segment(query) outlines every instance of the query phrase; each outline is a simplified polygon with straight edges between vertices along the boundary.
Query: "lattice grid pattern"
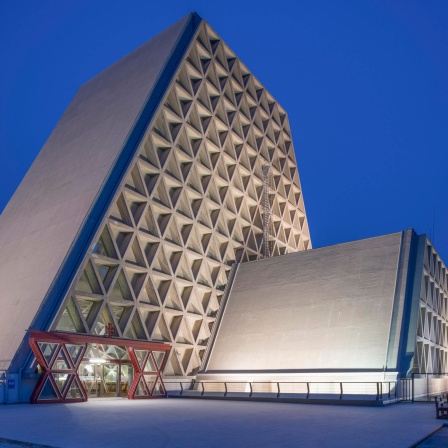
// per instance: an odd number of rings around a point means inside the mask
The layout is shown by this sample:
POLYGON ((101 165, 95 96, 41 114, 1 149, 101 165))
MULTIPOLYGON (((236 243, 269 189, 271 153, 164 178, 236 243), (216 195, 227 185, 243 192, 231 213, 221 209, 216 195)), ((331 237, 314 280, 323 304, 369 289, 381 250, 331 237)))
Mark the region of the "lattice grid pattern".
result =
POLYGON ((263 165, 270 165, 271 186, 270 191, 271 217, 270 256, 311 248, 308 226, 287 116, 285 112, 217 35, 203 22, 145 136, 125 179, 104 219, 94 245, 88 253, 51 329, 103 336, 107 324, 112 323, 117 337, 170 342, 174 346, 164 371, 165 376, 194 376, 200 366, 232 263, 260 259, 263 254, 263 165))
POLYGON ((448 272, 446 267, 428 240, 427 241, 424 257, 424 266, 420 297, 420 303, 417 328, 417 338, 414 359, 414 373, 443 373, 448 372, 448 272))
POLYGON ((81 362, 86 349, 86 345, 43 342, 39 342, 31 338, 30 343, 31 348, 43 371, 31 396, 31 403, 45 403, 87 401, 86 393, 79 378, 77 371, 81 362))

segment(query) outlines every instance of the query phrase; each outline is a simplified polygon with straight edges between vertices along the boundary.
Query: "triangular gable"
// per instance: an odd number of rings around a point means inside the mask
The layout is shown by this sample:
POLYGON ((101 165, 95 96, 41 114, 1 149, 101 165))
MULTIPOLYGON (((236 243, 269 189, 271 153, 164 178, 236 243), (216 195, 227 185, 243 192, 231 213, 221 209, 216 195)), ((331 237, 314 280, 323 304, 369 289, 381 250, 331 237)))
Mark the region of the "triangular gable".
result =
MULTIPOLYGON (((216 317, 232 263, 263 258, 262 242, 263 232, 260 212, 263 183, 262 166, 272 164, 279 186, 292 181, 275 167, 275 161, 288 157, 288 165, 297 170, 293 151, 288 155, 283 134, 290 134, 286 117, 280 119, 281 108, 210 27, 195 15, 190 15, 179 28, 177 39, 155 84, 143 95, 142 106, 106 176, 100 178, 102 186, 78 233, 63 265, 32 325, 39 330, 102 334, 109 324, 115 328, 117 337, 170 341, 172 348, 165 371, 180 375, 196 375, 208 341, 208 335, 199 332, 203 322, 210 331, 216 317)), ((270 198, 283 194, 282 200, 275 198, 277 226, 270 236, 274 254, 299 251, 297 240, 290 237, 291 220, 288 210, 298 206, 294 203, 287 204, 286 192, 275 187, 269 193, 270 198)), ((104 83, 104 73, 93 80, 100 95, 116 95, 114 81, 128 85, 126 76, 134 76, 129 66, 121 61, 112 67, 112 84, 104 83)), ((101 141, 100 123, 86 123, 86 132, 99 147, 90 157, 101 157, 109 140, 101 141)), ((147 58, 146 52, 137 51, 128 56, 132 68, 140 57, 147 58)), ((25 344, 15 364, 23 367, 27 352, 25 344)), ((103 126, 114 134, 115 115, 103 126)), ((309 235, 296 228, 304 241, 309 241, 309 235)), ((118 96, 126 108, 127 100, 118 89, 118 96)), ((96 164, 92 163, 91 177, 94 177, 96 164)), ((37 290, 37 301, 45 295, 37 290)), ((303 205, 299 211, 305 216, 303 205)))
MULTIPOLYGON (((109 227, 120 265, 125 266, 125 274, 112 278, 105 267, 117 264, 105 251, 87 251, 82 266, 98 266, 106 280, 105 292, 94 296, 105 309, 111 308, 120 315, 116 318, 122 337, 169 341, 173 346, 164 374, 195 375, 209 339, 210 326, 214 322, 227 281, 231 264, 236 260, 255 260, 263 257, 261 203, 263 187, 263 164, 272 164, 274 176, 270 192, 276 223, 270 234, 277 255, 298 250, 300 242, 293 237, 290 209, 299 214, 294 196, 290 199, 283 186, 292 182, 279 168, 287 165, 284 141, 279 138, 289 129, 285 118, 280 124, 279 106, 206 23, 202 22, 157 111, 148 127, 121 186, 104 216, 96 237, 100 247, 104 247, 104 233, 109 227), (123 306, 128 309, 132 319, 123 320, 123 306), (237 122, 244 128, 235 132, 237 122)), ((49 330, 77 331, 74 323, 67 319, 71 309, 70 297, 76 298, 91 294, 92 288, 84 281, 75 281, 49 330)), ((289 164, 297 170, 293 152, 289 164)), ((107 325, 103 318, 100 329, 107 325)), ((110 315, 111 325, 117 326, 110 315)), ((76 276, 82 279, 81 269, 76 276)), ((309 240, 307 233, 302 239, 309 240)))

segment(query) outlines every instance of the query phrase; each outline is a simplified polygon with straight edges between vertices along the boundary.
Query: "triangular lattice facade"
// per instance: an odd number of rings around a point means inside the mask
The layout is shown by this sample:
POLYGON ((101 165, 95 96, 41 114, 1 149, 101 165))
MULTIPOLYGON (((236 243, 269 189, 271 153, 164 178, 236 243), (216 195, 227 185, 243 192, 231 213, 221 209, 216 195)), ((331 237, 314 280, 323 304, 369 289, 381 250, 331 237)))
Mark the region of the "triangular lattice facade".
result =
POLYGON ((164 374, 182 376, 196 374, 201 362, 232 263, 260 259, 263 253, 262 199, 263 189, 263 165, 270 165, 271 232, 270 245, 273 256, 310 248, 310 239, 287 114, 211 28, 203 21, 181 65, 144 137, 132 164, 104 219, 95 242, 86 258, 51 329, 102 335, 108 322, 114 325, 117 337, 170 341, 174 345, 164 374))
POLYGON ((423 268, 421 278, 417 324, 417 334, 414 357, 413 373, 424 374, 438 372, 447 373, 448 365, 448 327, 447 323, 448 311, 448 281, 447 268, 431 244, 429 240, 425 240, 423 259, 423 268))

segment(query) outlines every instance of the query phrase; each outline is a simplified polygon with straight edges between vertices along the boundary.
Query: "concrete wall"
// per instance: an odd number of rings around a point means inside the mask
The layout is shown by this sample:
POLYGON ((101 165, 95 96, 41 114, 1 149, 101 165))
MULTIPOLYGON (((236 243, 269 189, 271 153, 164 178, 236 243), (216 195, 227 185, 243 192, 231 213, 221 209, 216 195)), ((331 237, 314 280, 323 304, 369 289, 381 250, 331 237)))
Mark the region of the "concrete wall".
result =
POLYGON ((12 359, 54 280, 73 242, 90 211, 103 184, 122 149, 126 139, 188 19, 187 16, 81 87, 0 217, 0 369, 8 369, 12 359))
POLYGON ((402 236, 402 232, 273 258, 240 265, 209 361, 206 372, 291 371, 338 369, 383 369, 386 363, 402 236))

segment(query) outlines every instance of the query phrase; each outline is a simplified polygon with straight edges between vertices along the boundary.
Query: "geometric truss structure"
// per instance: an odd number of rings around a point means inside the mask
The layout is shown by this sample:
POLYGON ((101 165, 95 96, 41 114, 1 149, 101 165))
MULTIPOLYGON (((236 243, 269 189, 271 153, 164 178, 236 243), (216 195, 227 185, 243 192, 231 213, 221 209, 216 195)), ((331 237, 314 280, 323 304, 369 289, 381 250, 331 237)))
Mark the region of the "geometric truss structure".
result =
POLYGON ((263 165, 270 165, 270 219, 269 252, 274 256, 311 248, 307 221, 287 114, 214 31, 202 21, 154 117, 148 127, 126 175, 101 223, 99 230, 52 325, 51 330, 104 336, 107 325, 113 325, 116 337, 152 341, 167 341, 174 347, 163 372, 167 376, 194 376, 199 369, 219 307, 232 263, 263 258, 263 165))
POLYGON ((135 370, 133 382, 129 390, 128 397, 129 399, 138 398, 159 398, 166 397, 167 393, 161 377, 161 372, 160 370, 165 360, 166 352, 147 350, 136 350, 132 347, 128 347, 128 352, 135 370))
POLYGON ((414 373, 446 373, 448 370, 448 270, 428 239, 426 239, 420 295, 417 328, 417 337, 414 358, 414 373))
POLYGON ((66 402, 76 402, 87 401, 87 393, 78 373, 82 360, 89 361, 84 357, 88 351, 88 346, 92 344, 98 344, 100 348, 95 350, 96 355, 101 351, 103 360, 109 359, 108 349, 104 350, 106 343, 117 350, 115 344, 128 350, 126 358, 131 362, 134 370, 133 380, 127 395, 127 399, 148 398, 162 398, 167 396, 161 373, 170 348, 168 344, 120 340, 113 338, 106 340, 102 337, 97 337, 44 332, 38 331, 29 331, 30 335, 29 344, 42 370, 40 377, 31 395, 30 402, 36 404, 66 402))
POLYGON ((70 344, 65 344, 61 342, 52 342, 30 338, 30 346, 37 360, 43 371, 31 396, 30 403, 80 402, 78 401, 87 401, 87 395, 79 378, 77 371, 86 350, 86 345, 70 344))

